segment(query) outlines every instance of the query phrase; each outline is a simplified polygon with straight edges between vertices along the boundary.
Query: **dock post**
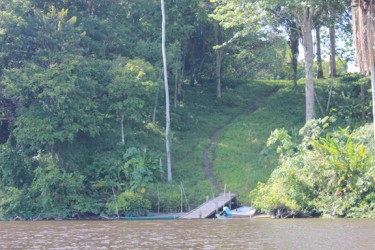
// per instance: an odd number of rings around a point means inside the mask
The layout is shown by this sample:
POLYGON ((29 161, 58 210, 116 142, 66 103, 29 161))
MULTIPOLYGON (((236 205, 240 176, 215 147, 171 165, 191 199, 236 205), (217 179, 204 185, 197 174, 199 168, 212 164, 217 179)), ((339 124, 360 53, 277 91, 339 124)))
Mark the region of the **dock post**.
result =
POLYGON ((231 209, 232 200, 231 197, 231 192, 229 192, 229 198, 230 196, 229 203, 229 209, 231 209))

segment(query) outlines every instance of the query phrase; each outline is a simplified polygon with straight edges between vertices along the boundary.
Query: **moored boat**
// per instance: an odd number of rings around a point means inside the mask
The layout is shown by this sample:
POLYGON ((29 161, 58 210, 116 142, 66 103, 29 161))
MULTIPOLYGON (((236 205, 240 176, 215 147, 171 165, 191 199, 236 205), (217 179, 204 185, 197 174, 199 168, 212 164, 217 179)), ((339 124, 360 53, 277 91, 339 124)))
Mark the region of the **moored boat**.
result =
POLYGON ((120 217, 120 219, 125 220, 175 220, 180 219, 180 216, 176 215, 156 215, 154 216, 128 216, 120 217))
POLYGON ((256 211, 256 209, 250 206, 245 206, 232 210, 227 207, 224 207, 222 212, 218 214, 216 214, 216 218, 239 218, 250 217, 254 215, 256 211))

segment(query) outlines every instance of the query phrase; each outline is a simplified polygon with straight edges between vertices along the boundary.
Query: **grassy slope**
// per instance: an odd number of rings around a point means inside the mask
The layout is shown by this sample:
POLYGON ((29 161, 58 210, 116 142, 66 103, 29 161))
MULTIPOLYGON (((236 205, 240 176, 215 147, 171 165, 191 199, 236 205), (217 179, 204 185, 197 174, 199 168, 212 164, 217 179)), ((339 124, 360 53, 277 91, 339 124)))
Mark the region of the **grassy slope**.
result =
POLYGON ((172 124, 179 127, 181 131, 175 129, 173 145, 173 173, 175 182, 183 182, 188 193, 191 206, 195 206, 203 200, 206 195, 212 195, 223 190, 212 190, 211 185, 205 178, 204 171, 203 151, 210 141, 210 137, 216 128, 223 127, 217 138, 216 158, 213 171, 216 178, 220 180, 222 184, 227 184, 228 190, 238 193, 241 200, 246 202, 247 195, 257 182, 266 180, 274 167, 277 157, 274 153, 262 153, 265 143, 271 131, 276 128, 285 127, 289 129, 293 127, 300 128, 304 121, 304 98, 302 85, 297 88, 292 88, 290 82, 280 81, 253 81, 241 84, 229 89, 225 89, 221 100, 217 100, 214 94, 209 95, 206 93, 214 93, 214 89, 201 89, 190 87, 185 91, 186 106, 177 108, 176 113, 172 118, 172 124), (258 98, 272 91, 276 87, 281 88, 278 92, 270 97, 265 99, 258 109, 253 113, 243 115, 227 126, 228 121, 242 112, 245 107, 252 103, 258 98))
MULTIPOLYGON (((254 188, 259 181, 265 182, 276 165, 278 157, 274 151, 265 149, 265 144, 270 134, 274 129, 283 127, 289 130, 297 130, 302 127, 305 119, 304 110, 304 102, 303 87, 299 86, 296 88, 288 87, 284 84, 277 93, 265 100, 255 112, 245 116, 243 116, 234 123, 226 128, 220 136, 217 148, 217 157, 214 170, 215 176, 223 183, 227 184, 227 189, 237 193, 241 201, 245 202, 249 202, 248 197, 249 192, 254 188)), ((271 84, 281 85, 275 82, 271 84)))

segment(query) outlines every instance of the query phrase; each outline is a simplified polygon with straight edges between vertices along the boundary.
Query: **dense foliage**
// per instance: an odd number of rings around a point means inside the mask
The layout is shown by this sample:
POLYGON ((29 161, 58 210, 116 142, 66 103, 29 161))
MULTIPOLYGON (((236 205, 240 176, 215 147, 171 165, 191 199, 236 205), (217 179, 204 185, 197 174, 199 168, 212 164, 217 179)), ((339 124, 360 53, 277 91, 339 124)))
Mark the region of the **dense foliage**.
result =
POLYGON ((267 183, 259 183, 257 189, 251 192, 254 199, 254 205, 267 213, 271 213, 278 217, 285 217, 293 215, 327 215, 344 217, 375 217, 375 169, 374 158, 371 153, 375 146, 372 136, 370 126, 362 127, 352 132, 347 128, 327 132, 328 118, 310 121, 301 131, 302 141, 298 144, 293 142, 293 138, 283 129, 274 131, 268 141, 268 145, 277 145, 277 150, 280 155, 280 166, 275 169, 267 183))
MULTIPOLYGON (((202 165, 202 155, 212 133, 220 127, 223 131, 222 136, 217 138, 217 160, 213 171, 216 178, 239 194, 240 199, 248 201, 247 193, 259 181, 266 182, 275 165, 275 154, 264 155, 264 143, 271 130, 281 126, 294 130, 303 125, 303 94, 300 83, 282 80, 296 80, 304 75, 301 62, 297 62, 298 50, 290 43, 299 39, 295 20, 282 5, 286 1, 261 1, 251 6, 243 1, 166 0, 167 21, 166 25, 168 70, 173 107, 171 111, 173 183, 166 183, 164 136, 165 119, 162 82, 161 29, 161 13, 159 0, 117 0, 79 1, 3 0, 0 4, 0 219, 26 219, 107 215, 113 216, 146 214, 150 211, 173 212, 190 209, 218 191, 206 177, 202 165), (252 103, 259 103, 275 93, 264 106, 268 111, 261 110, 253 117, 247 116, 252 103), (218 99, 216 82, 220 77, 222 93, 218 99), (279 81, 249 81, 248 79, 271 79, 279 81), (240 121, 240 115, 252 120, 240 121), (245 136, 246 129, 252 130, 245 136)), ((317 137, 298 145, 292 143, 285 132, 278 140, 283 144, 282 169, 287 159, 303 162, 304 157, 324 158, 327 154, 331 160, 320 164, 328 170, 324 180, 339 176, 327 192, 316 187, 305 178, 307 191, 297 194, 311 199, 302 204, 293 197, 284 195, 283 202, 263 203, 256 197, 256 204, 266 212, 280 205, 298 212, 330 213, 342 216, 360 216, 360 211, 373 211, 373 198, 371 140, 346 133, 334 133, 324 139, 317 137), (337 192, 337 209, 333 212, 325 205, 332 203, 334 198, 323 198, 322 193, 337 192), (349 155, 344 160, 349 170, 334 169, 339 163, 342 152, 349 155), (358 202, 357 211, 350 202, 358 202), (338 144, 337 152, 329 149, 338 144)), ((363 124, 370 115, 368 80, 357 75, 348 75, 340 79, 331 80, 335 87, 328 87, 327 81, 317 82, 317 99, 333 101, 318 116, 335 115, 340 124, 356 127, 363 124)), ((286 181, 276 178, 279 167, 267 183, 256 190, 262 195, 276 182, 274 189, 295 187, 294 179, 286 181)), ((347 61, 339 61, 338 74, 345 74, 347 61)), ((344 1, 334 1, 340 13, 345 12, 344 1)), ((337 21, 325 18, 322 25, 328 26, 337 21)), ((327 1, 306 1, 315 6, 327 1)))

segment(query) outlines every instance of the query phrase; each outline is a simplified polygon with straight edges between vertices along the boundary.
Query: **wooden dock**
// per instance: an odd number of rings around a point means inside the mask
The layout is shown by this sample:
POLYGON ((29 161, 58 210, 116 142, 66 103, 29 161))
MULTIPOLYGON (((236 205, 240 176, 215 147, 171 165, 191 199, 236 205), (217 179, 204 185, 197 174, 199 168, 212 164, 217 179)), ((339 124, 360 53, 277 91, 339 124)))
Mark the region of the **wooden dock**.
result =
POLYGON ((222 193, 217 197, 207 201, 197 208, 191 211, 185 215, 180 218, 182 219, 194 219, 207 218, 213 215, 215 212, 231 202, 235 197, 236 195, 232 193, 222 193))

